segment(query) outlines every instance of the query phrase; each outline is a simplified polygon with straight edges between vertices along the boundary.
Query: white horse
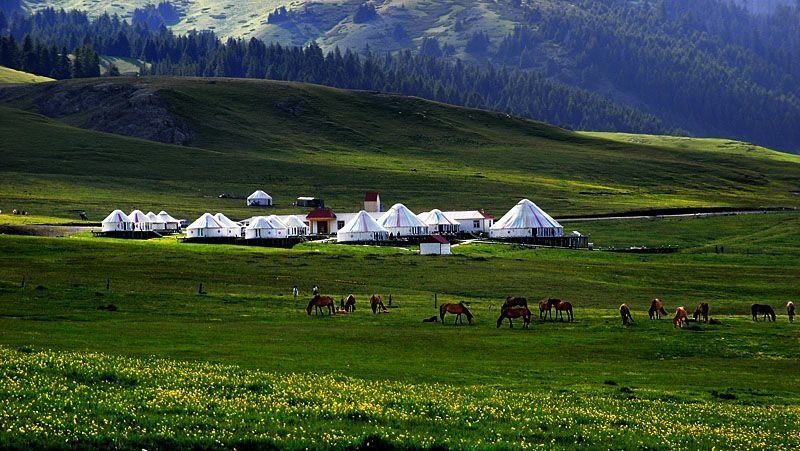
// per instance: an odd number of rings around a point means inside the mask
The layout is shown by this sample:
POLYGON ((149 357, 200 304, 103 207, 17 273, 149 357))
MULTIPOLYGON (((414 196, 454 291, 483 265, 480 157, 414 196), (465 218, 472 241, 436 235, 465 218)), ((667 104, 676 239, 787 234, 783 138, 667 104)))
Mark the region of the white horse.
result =
POLYGON ((795 304, 791 301, 789 301, 786 306, 789 319, 789 322, 792 323, 794 322, 795 308, 795 304))

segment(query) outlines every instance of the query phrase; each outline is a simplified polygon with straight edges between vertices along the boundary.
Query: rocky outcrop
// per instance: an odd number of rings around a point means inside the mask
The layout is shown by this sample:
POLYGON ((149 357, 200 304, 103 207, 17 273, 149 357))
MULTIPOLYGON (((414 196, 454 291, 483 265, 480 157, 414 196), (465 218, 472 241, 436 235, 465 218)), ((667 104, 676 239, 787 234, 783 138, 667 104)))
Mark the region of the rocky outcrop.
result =
POLYGON ((13 87, 0 90, 0 103, 23 107, 49 117, 61 119, 78 127, 171 144, 185 145, 191 142, 194 134, 185 122, 171 113, 167 105, 161 98, 157 89, 146 83, 115 82, 110 81, 99 83, 51 83, 35 86, 13 87))

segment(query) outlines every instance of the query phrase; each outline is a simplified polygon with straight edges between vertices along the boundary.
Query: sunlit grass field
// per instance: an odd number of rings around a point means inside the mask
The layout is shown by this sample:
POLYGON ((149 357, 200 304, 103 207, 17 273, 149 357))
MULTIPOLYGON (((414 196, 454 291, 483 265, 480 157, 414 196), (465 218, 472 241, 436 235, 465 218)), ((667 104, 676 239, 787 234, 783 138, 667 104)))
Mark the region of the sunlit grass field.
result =
POLYGON ((797 416, 800 337, 796 324, 789 324, 783 306, 797 295, 800 243, 797 232, 773 233, 769 230, 797 230, 795 213, 651 221, 603 222, 581 225, 599 245, 681 244, 681 253, 646 255, 527 248, 510 245, 461 245, 447 258, 421 257, 413 249, 310 244, 284 249, 182 244, 171 238, 144 242, 92 238, 83 234, 70 238, 0 237, 0 340, 5 391, 0 444, 21 448, 64 443, 66 436, 79 447, 226 447, 271 446, 297 448, 378 446, 472 448, 477 447, 704 448, 796 448, 798 440, 797 416), (575 304, 575 323, 534 319, 529 329, 495 326, 500 303, 510 293, 537 299, 557 295, 575 304), (304 309, 313 283, 337 299, 353 292, 358 300, 356 313, 331 317, 308 316, 304 309), (437 313, 436 302, 466 301, 476 318, 472 326, 421 322, 437 313), (722 325, 690 324, 682 330, 674 329, 669 319, 679 304, 692 310, 700 300, 711 303, 711 313, 722 325), (752 322, 748 307, 755 302, 771 304, 779 314, 776 323, 752 322), (390 313, 374 316, 364 303, 373 291, 394 302, 390 313), (650 321, 645 310, 655 296, 663 298, 670 313, 666 320, 650 321), (634 325, 623 328, 616 309, 623 301, 633 307, 634 325), (302 290, 298 301, 289 294, 294 284, 302 290), (730 251, 714 253, 713 244, 726 246, 730 251), (97 310, 112 303, 118 311, 97 310))

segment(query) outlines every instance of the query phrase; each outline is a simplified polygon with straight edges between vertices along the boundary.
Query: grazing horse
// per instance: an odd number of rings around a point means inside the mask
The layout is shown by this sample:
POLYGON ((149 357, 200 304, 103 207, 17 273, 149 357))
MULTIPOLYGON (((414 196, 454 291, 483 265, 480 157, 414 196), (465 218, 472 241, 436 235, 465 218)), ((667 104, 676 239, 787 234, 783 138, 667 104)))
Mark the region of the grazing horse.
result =
POLYGON ((356 300, 353 294, 350 294, 346 299, 344 308, 346 312, 351 313, 349 312, 354 312, 356 308, 355 309, 356 300))
POLYGON ((551 306, 547 301, 543 300, 538 303, 539 307, 540 315, 540 319, 542 319, 546 318, 548 314, 551 314, 551 306))
POLYGON ((559 303, 555 304, 556 316, 560 316, 561 321, 564 321, 563 312, 567 312, 568 322, 572 322, 574 318, 573 312, 573 308, 572 304, 566 301, 560 301, 559 303))
POLYGON ((528 308, 528 302, 526 298, 522 297, 516 297, 510 296, 506 298, 506 299, 501 309, 507 309, 511 307, 519 306, 528 308))
POLYGON ((469 324, 472 324, 473 316, 467 308, 463 302, 456 304, 450 303, 440 304, 440 319, 442 324, 444 325, 444 318, 447 313, 455 314, 456 316, 454 324, 463 323, 461 316, 462 314, 466 316, 468 320, 469 324))
POLYGON ((794 322, 795 310, 795 305, 793 302, 789 301, 786 306, 787 308, 787 313, 789 318, 789 322, 792 323, 794 322))
POLYGON ((531 313, 527 306, 516 306, 502 309, 499 317, 497 321, 497 328, 500 328, 503 320, 508 317, 510 328, 513 328, 512 318, 523 318, 523 328, 527 328, 530 323, 531 313))
POLYGON ((673 320, 673 324, 675 328, 682 328, 686 321, 688 317, 685 307, 678 307, 676 310, 676 314, 673 320))
POLYGON ((632 319, 632 315, 630 309, 626 304, 622 304, 619 309, 620 314, 622 318, 623 325, 628 326, 633 321, 632 319))
POLYGON ((315 308, 315 313, 320 312, 324 314, 324 308, 327 307, 328 313, 329 315, 333 315, 335 308, 335 304, 333 298, 327 296, 323 296, 315 295, 311 300, 308 305, 306 310, 310 317, 312 308, 315 308))
POLYGON ((648 312, 651 320, 656 319, 661 319, 661 315, 667 316, 667 311, 664 309, 662 299, 656 298, 651 302, 651 306, 648 312))
POLYGON ((700 303, 696 309, 693 316, 695 321, 699 321, 699 318, 702 317, 704 323, 708 324, 709 318, 709 303, 700 303))
POLYGON ((763 319, 766 320, 770 317, 773 322, 776 320, 776 315, 772 307, 768 305, 757 304, 753 304, 751 308, 752 318, 754 321, 758 321, 758 316, 759 314, 763 315, 763 319))
POLYGON ((370 305, 374 315, 378 312, 379 309, 384 312, 388 311, 382 301, 381 297, 377 294, 373 294, 370 299, 370 305))

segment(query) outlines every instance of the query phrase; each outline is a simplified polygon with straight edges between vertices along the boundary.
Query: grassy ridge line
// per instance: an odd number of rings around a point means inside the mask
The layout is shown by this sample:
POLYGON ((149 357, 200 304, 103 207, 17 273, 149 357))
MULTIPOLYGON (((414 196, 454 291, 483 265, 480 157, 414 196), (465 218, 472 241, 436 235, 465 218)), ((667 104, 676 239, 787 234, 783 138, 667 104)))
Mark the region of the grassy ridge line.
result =
POLYGON ((610 386, 591 387, 577 393, 556 393, 546 390, 509 395, 508 390, 435 384, 376 383, 347 377, 312 374, 276 374, 243 370, 235 367, 164 360, 122 358, 95 353, 19 352, 0 347, 0 374, 5 383, 0 390, 0 405, 6 414, 0 418, 0 444, 6 447, 35 447, 62 446, 65 440, 74 446, 160 448, 277 446, 282 448, 374 446, 476 448, 555 446, 562 448, 676 448, 734 448, 777 447, 795 448, 800 446, 800 434, 794 426, 800 415, 800 408, 793 406, 750 406, 727 402, 708 404, 678 402, 667 393, 610 386))
POLYGON ((1 66, 0 67, 0 85, 5 84, 34 83, 40 83, 42 82, 55 81, 51 78, 32 74, 1 66))
MULTIPOLYGON (((499 217, 521 197, 530 197, 554 215, 601 213, 651 208, 729 206, 739 207, 800 206, 800 197, 791 194, 800 182, 800 157, 761 151, 720 150, 718 143, 695 140, 690 147, 622 143, 569 132, 543 124, 482 111, 459 108, 413 98, 334 89, 311 85, 250 80, 212 80, 163 78, 121 79, 113 83, 135 83, 158 91, 173 113, 196 129, 195 147, 177 147, 80 130, 10 108, 0 108, 0 129, 7 138, 0 202, 4 209, 21 208, 39 214, 69 217, 79 210, 88 210, 91 219, 100 220, 112 208, 166 209, 175 215, 189 218, 205 211, 222 211, 233 218, 253 215, 242 200, 220 200, 215 197, 223 191, 244 195, 264 187, 276 200, 279 212, 303 212, 287 206, 298 195, 319 195, 339 211, 358 209, 364 191, 379 190, 386 202, 404 202, 413 210, 482 208, 499 217)), ((22 107, 44 91, 26 89, 13 104, 22 107)), ((71 80, 58 86, 90 89, 97 80, 71 80)))

